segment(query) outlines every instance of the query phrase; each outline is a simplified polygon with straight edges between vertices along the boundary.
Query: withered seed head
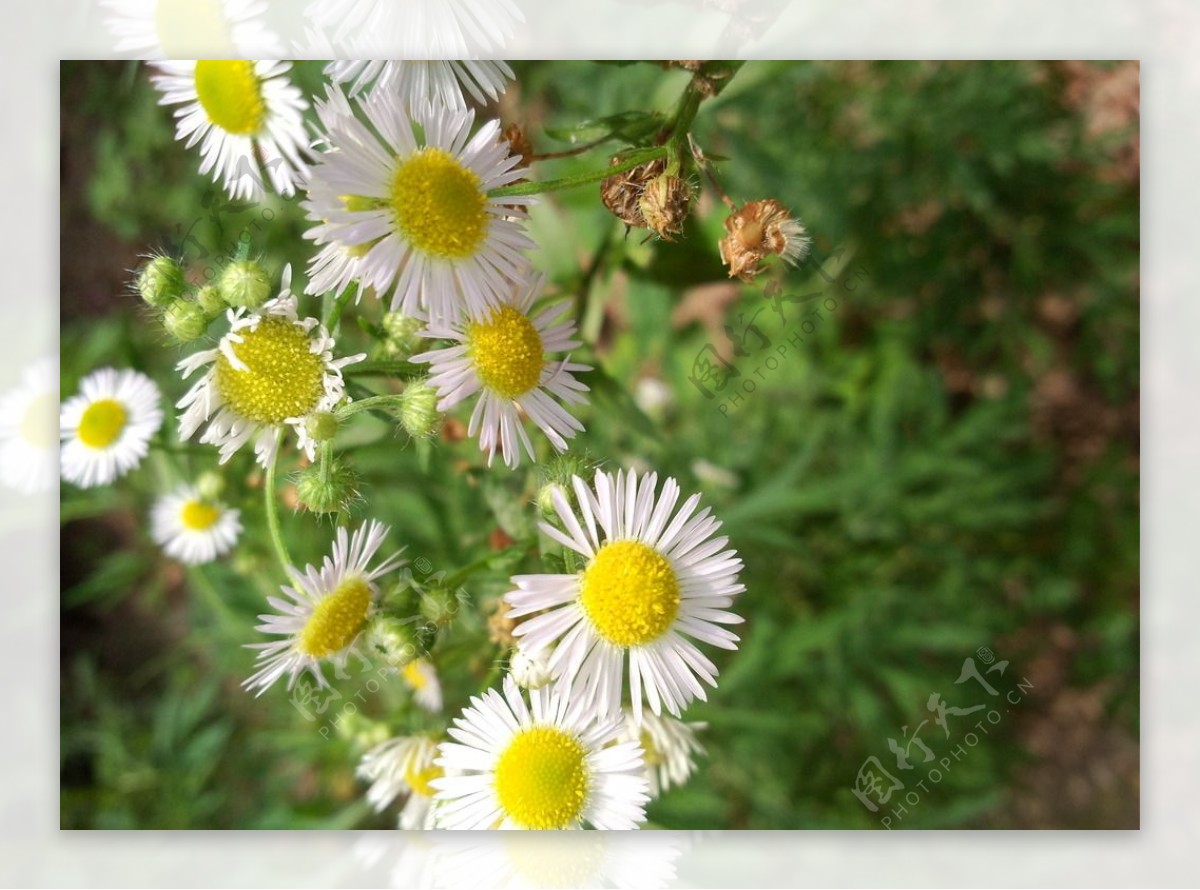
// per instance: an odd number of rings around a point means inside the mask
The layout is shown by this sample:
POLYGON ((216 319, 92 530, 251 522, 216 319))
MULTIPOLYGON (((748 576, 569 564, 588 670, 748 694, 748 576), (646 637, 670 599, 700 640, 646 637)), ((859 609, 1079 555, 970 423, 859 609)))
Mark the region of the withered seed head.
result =
MULTIPOLYGON (((629 226, 639 228, 647 228, 647 223, 639 206, 640 199, 648 183, 660 175, 665 168, 665 160, 659 158, 629 170, 608 177, 601 181, 600 188, 602 201, 611 212, 629 226)), ((611 165, 615 166, 623 162, 624 158, 618 155, 612 159, 611 165)))
POLYGON ((534 153, 532 144, 518 123, 511 123, 502 131, 502 139, 507 142, 511 153, 520 157, 520 166, 528 166, 534 153))
POLYGON ((801 262, 808 253, 810 240, 802 223, 791 216, 790 212, 773 198, 748 203, 731 214, 725 222, 727 237, 718 242, 722 260, 730 269, 730 277, 737 277, 744 281, 749 281, 762 272, 761 262, 770 255, 779 255, 788 264, 794 266, 801 262))
POLYGON ((690 209, 692 189, 688 182, 676 176, 664 173, 647 184, 638 203, 638 208, 647 226, 663 239, 669 241, 675 240, 672 236, 680 234, 690 209))

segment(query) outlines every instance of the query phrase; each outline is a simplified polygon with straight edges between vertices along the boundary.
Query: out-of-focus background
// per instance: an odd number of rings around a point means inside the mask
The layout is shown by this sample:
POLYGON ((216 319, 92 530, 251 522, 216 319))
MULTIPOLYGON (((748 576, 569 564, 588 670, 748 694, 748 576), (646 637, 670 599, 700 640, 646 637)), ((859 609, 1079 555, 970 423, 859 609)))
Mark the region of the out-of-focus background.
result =
MULTIPOLYGON (((746 562, 743 646, 721 661, 720 687, 686 716, 707 722, 700 773, 651 807, 652 823, 675 828, 876 828, 909 794, 917 796, 890 828, 1128 828, 1138 826, 1139 69, 1136 63, 751 63, 701 112, 694 132, 733 199, 775 198, 802 217, 815 243, 804 267, 751 286, 729 283, 716 252, 726 212, 708 189, 679 243, 648 243, 621 230, 589 187, 541 201, 530 230, 554 289, 579 296, 584 332, 601 362, 581 447, 615 465, 647 465, 703 492, 746 562)), ((159 484, 153 461, 115 486, 86 493, 62 486, 61 826, 108 828, 384 828, 394 817, 372 815, 352 771, 361 749, 351 721, 310 720, 278 688, 256 700, 241 690, 273 568, 261 534, 259 475, 239 459, 227 476, 252 529, 236 558, 186 572, 150 542, 145 514, 159 484)), ((185 351, 168 343, 128 290, 129 270, 155 248, 182 252, 196 281, 248 224, 263 221, 255 246, 274 269, 304 267, 311 252, 295 202, 233 203, 197 172, 198 156, 179 145, 142 65, 64 62, 62 73, 62 390, 69 395, 85 373, 106 363, 145 369, 173 401, 186 389, 171 369, 185 351)), ((426 455, 384 431, 355 454, 368 486, 369 514, 391 522, 412 556, 452 570, 516 522, 503 505, 532 499, 535 479, 479 472, 474 443, 443 440, 426 455)), ((670 109, 688 75, 646 63, 528 62, 493 113, 524 126, 539 153, 568 147, 548 133, 628 109, 670 109)), ((505 573, 476 577, 462 635, 482 635, 505 573)), ((330 528, 302 515, 287 518, 301 559, 319 559, 330 528)), ((448 646, 447 676, 483 674, 487 658, 448 646)), ((307 92, 319 89, 320 65, 299 63, 294 76, 307 92)), ((589 168, 587 158, 546 163, 541 178, 589 168)), ((215 467, 215 452, 202 448, 183 454, 193 472, 215 467)), ((368 719, 390 720, 387 696, 362 706, 368 719)))

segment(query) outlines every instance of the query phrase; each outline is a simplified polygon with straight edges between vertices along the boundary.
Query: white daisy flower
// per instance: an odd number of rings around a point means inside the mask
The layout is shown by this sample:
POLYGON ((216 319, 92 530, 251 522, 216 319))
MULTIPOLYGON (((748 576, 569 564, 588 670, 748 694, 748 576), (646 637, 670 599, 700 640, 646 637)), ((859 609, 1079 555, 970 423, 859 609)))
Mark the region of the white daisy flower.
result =
POLYGON ((454 321, 467 310, 482 311, 500 302, 527 278, 528 262, 522 251, 534 246, 522 229, 528 197, 490 198, 488 192, 522 177, 518 158, 510 155, 497 121, 488 122, 472 137, 473 113, 444 110, 411 116, 395 94, 375 92, 361 103, 366 122, 356 116, 339 90, 333 88, 318 108, 329 150, 319 154, 310 172, 307 201, 302 202, 315 226, 304 235, 324 247, 314 261, 309 293, 342 290, 350 280, 335 280, 333 273, 353 274, 382 295, 392 293, 391 308, 413 316, 454 321), (357 262, 339 265, 328 254, 348 252, 357 262))
POLYGON ((399 96, 404 107, 416 112, 429 112, 438 107, 466 110, 468 96, 481 106, 496 100, 515 75, 505 62, 496 60, 375 60, 332 61, 325 69, 327 75, 335 82, 349 85, 350 95, 354 96, 373 84, 375 90, 393 93, 399 96))
POLYGON ((151 535, 167 554, 187 564, 194 565, 209 562, 226 553, 234 546, 241 531, 239 511, 202 496, 194 485, 184 485, 159 499, 151 511, 151 535))
POLYGON ((129 53, 138 58, 160 60, 166 58, 206 58, 219 55, 242 57, 280 58, 284 55, 283 45, 263 20, 268 4, 263 0, 101 0, 101 5, 110 12, 104 23, 116 41, 115 53, 129 53))
POLYGON ((633 829, 645 819, 644 806, 648 799, 641 749, 636 742, 617 740, 621 725, 618 718, 596 716, 590 708, 548 688, 532 691, 528 705, 512 678, 506 676, 503 695, 493 689, 472 701, 448 731, 454 741, 442 742, 437 762, 448 774, 432 782, 439 804, 436 817, 439 827, 449 829, 575 829, 586 823, 598 829, 633 829))
POLYGON ((255 629, 283 639, 247 646, 259 650, 259 670, 242 685, 260 695, 281 677, 287 675, 289 691, 304 671, 310 671, 321 688, 328 685, 320 665, 327 660, 343 666, 367 623, 378 591, 374 581, 400 564, 399 552, 372 569, 369 564, 388 532, 388 527, 371 520, 349 537, 345 528, 339 527, 331 556, 326 557, 321 568, 307 565, 303 574, 291 571, 297 586, 282 586, 286 598, 268 597, 268 603, 278 612, 258 616, 263 623, 255 629))
POLYGON ((183 106, 175 110, 177 138, 189 148, 200 142, 201 174, 211 173, 233 198, 253 198, 263 193, 263 179, 258 165, 265 167, 273 190, 290 197, 306 171, 309 140, 302 114, 309 105, 287 76, 291 63, 272 61, 226 60, 203 59, 198 61, 168 61, 153 63, 160 73, 151 79, 163 96, 159 104, 183 106))
POLYGON ((707 507, 697 513, 700 495, 693 495, 675 512, 681 488, 669 477, 656 499, 657 474, 639 478, 634 471, 612 474, 596 472, 593 492, 578 476, 571 480, 583 521, 582 525, 561 490, 552 492, 552 503, 566 532, 542 522, 542 532, 584 558, 586 565, 577 575, 522 575, 512 578, 516 588, 505 595, 513 619, 539 612, 514 628, 519 647, 537 655, 550 650, 549 663, 558 681, 572 688, 572 694, 604 713, 616 712, 622 704, 624 665, 628 660, 630 700, 635 717, 641 719, 643 695, 656 715, 664 708, 677 717, 692 699, 706 697, 700 678, 715 688, 717 668, 687 637, 725 649, 735 649, 738 637, 720 625, 741 623, 742 618, 726 610, 745 588, 736 578, 743 565, 724 537, 713 537, 720 526, 707 507))
POLYGON ((516 24, 525 21, 521 11, 512 0, 407 0, 403 4, 385 0, 312 0, 304 14, 317 29, 330 32, 334 41, 351 40, 356 49, 371 48, 369 52, 339 53, 354 58, 376 58, 388 56, 404 59, 472 59, 494 54, 513 38, 516 24))
POLYGON ((468 427, 468 435, 479 435, 480 449, 488 454, 489 466, 498 448, 510 469, 520 464, 522 447, 531 460, 536 460, 533 446, 522 425, 522 413, 532 419, 560 453, 568 448, 566 441, 584 426, 551 397, 555 397, 569 404, 586 404, 588 387, 572 375, 591 370, 590 366, 569 362, 569 358, 548 362, 546 353, 559 353, 580 347, 573 321, 562 317, 569 311, 570 301, 557 302, 531 317, 530 309, 539 279, 518 298, 469 317, 456 324, 432 323, 421 334, 422 338, 456 340, 457 345, 412 356, 411 362, 430 364, 429 383, 439 391, 438 411, 446 411, 479 392, 468 427))
POLYGON ((431 713, 437 713, 441 711, 443 703, 441 684, 436 669, 428 659, 415 659, 407 663, 401 671, 402 678, 413 693, 415 702, 425 710, 431 713))
POLYGON ((79 393, 63 404, 60 412, 61 472, 63 478, 84 488, 107 484, 136 467, 148 452, 149 442, 161 425, 163 417, 158 387, 146 376, 136 371, 104 368, 90 374, 82 380, 79 393))
POLYGON ((291 426, 298 436, 298 446, 311 461, 315 458, 315 446, 304 421, 313 413, 330 411, 345 398, 341 368, 366 358, 364 353, 333 360, 334 340, 316 318, 298 318, 296 298, 290 292, 290 267, 284 271, 281 295, 250 314, 245 309, 229 310, 230 332, 222 338, 217 348, 196 353, 178 363, 184 379, 205 365, 208 371, 176 405, 180 410, 180 439, 189 439, 204 422, 209 424, 199 441, 219 446, 221 464, 252 438, 258 462, 266 468, 276 459, 277 430, 291 426))
POLYGON ((377 812, 383 812, 398 796, 406 798, 399 817, 399 828, 406 830, 429 829, 434 828, 433 805, 434 789, 430 783, 444 775, 443 769, 434 762, 438 752, 437 743, 430 736, 408 736, 390 739, 370 749, 363 757, 357 770, 358 776, 372 783, 367 794, 368 801, 377 812))
POLYGON ((655 799, 671 787, 683 785, 696 769, 695 756, 704 754, 704 748, 696 739, 697 732, 707 728, 707 724, 700 722, 686 722, 667 716, 660 716, 647 712, 642 713, 639 720, 629 709, 625 709, 625 721, 621 738, 638 741, 643 749, 650 794, 655 799))
POLYGON ((59 385, 58 358, 48 356, 29 365, 22 373, 18 384, 0 397, 0 483, 25 495, 51 489, 58 475, 59 407, 59 385))
POLYGON ((509 661, 509 671, 515 682, 524 689, 535 690, 550 684, 554 679, 548 665, 543 659, 533 657, 528 653, 519 649, 514 651, 509 661))

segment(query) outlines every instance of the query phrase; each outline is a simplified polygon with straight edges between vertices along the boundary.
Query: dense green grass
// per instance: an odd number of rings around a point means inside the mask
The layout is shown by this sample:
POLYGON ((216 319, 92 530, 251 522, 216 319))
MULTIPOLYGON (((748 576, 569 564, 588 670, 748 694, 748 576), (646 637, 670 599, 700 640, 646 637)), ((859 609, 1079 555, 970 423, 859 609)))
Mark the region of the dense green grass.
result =
MULTIPOLYGON (((988 698, 977 685, 956 685, 964 660, 987 646, 1010 667, 987 677, 1004 692, 1024 676, 1034 685, 902 820, 903 827, 1022 826, 1020 798, 1060 795, 1053 784, 1030 790, 1024 778, 1043 755, 1027 743, 1063 694, 1090 694, 1100 703, 1088 732, 1138 738, 1138 180, 1116 169, 1131 129, 1091 130, 1077 70, 1031 63, 865 64, 749 63, 720 97, 702 108, 695 132, 734 199, 776 198, 802 216, 815 241, 813 260, 777 279, 780 297, 819 295, 814 302, 775 302, 763 284, 696 288, 726 281, 715 249, 726 213, 709 192, 680 243, 645 243, 608 217, 592 186, 538 204, 531 227, 553 289, 578 297, 595 395, 578 447, 611 466, 648 466, 704 493, 746 563, 743 646, 720 657, 721 686, 687 715, 709 724, 700 774, 652 806, 654 824, 683 828, 836 828, 880 825, 851 792, 860 766, 873 755, 895 773, 887 741, 930 718, 921 735, 940 760, 985 712, 933 726, 929 696, 966 708, 988 698), (689 378, 709 345, 741 372, 710 398, 689 378), (630 396, 645 376, 663 380, 673 397, 660 406, 630 396), (732 354, 724 325, 744 338, 744 356, 732 354)), ((255 700, 237 686, 251 671, 253 624, 277 578, 264 530, 259 476, 246 458, 233 461, 226 476, 249 529, 235 559, 186 573, 162 557, 147 537, 145 511, 174 460, 192 474, 215 466, 215 452, 200 448, 153 459, 115 487, 88 494, 63 485, 62 820, 63 827, 366 827, 392 824, 369 813, 351 772, 374 719, 399 729, 423 722, 394 680, 339 725, 303 718, 280 687, 255 700)), ((83 237, 63 254, 63 394, 102 363, 144 368, 174 401, 185 389, 170 367, 182 354, 120 287, 135 255, 192 236, 193 275, 205 274, 195 244, 217 255, 250 221, 272 214, 255 245, 276 270, 289 261, 300 274, 310 253, 297 205, 277 199, 212 218, 213 187, 196 173, 197 158, 177 144, 142 70, 115 65, 64 65, 64 230, 83 237), (84 267, 99 298, 78 294, 84 267)), ((366 420, 346 436, 366 485, 366 514, 393 524, 410 557, 450 572, 480 557, 497 527, 517 541, 464 582, 472 600, 434 649, 454 713, 497 656, 485 620, 510 571, 534 570, 535 472, 485 471, 471 441, 417 447, 379 421, 366 420)), ((561 148, 541 131, 629 109, 669 109, 687 76, 651 65, 572 63, 521 63, 503 114, 526 123, 539 151, 561 148)), ((1041 825, 1136 825, 1136 797, 1112 788, 1118 820, 1097 796, 1084 809, 1055 809, 1041 825)), ((331 527, 300 513, 284 519, 297 557, 319 559, 331 527)), ((548 164, 545 176, 588 168, 594 159, 548 164)), ((313 90, 320 68, 303 64, 298 79, 313 90)), ((337 688, 351 702, 364 682, 355 676, 337 688)), ((366 341, 348 312, 343 334, 366 341)))

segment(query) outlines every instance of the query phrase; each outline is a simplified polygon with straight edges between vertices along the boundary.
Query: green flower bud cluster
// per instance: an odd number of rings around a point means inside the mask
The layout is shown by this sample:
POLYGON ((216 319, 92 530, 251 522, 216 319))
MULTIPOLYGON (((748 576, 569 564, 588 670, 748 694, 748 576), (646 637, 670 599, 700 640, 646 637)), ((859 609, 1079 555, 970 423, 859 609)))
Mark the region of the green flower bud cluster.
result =
POLYGON ((256 309, 269 299, 272 289, 271 278, 261 263, 248 259, 233 259, 224 266, 215 283, 196 287, 188 283, 183 265, 169 256, 157 255, 149 258, 138 271, 134 283, 134 290, 147 305, 158 312, 163 327, 174 340, 181 343, 194 341, 205 335, 209 324, 230 307, 256 309))

